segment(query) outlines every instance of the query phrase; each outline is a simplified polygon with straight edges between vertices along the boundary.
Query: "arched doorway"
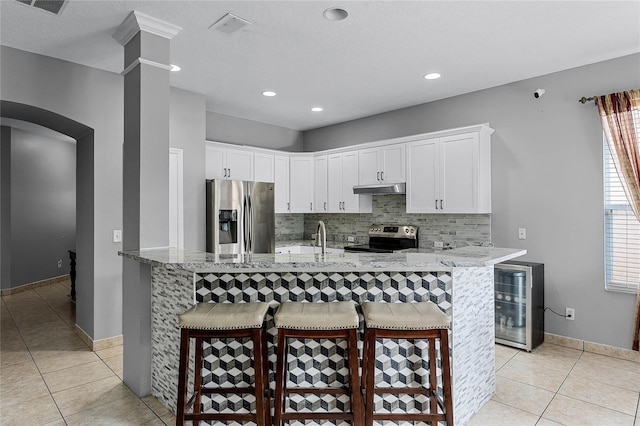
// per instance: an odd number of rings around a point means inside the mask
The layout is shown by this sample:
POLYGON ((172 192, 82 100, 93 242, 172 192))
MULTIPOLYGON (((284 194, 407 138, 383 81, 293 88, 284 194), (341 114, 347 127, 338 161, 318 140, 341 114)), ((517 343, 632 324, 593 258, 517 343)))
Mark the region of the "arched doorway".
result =
MULTIPOLYGON (((8 118, 33 123, 66 135, 76 140, 76 246, 78 271, 77 280, 83 284, 76 297, 76 323, 83 329, 91 329, 93 321, 93 310, 94 290, 93 286, 94 268, 94 170, 93 162, 94 144, 94 132, 92 128, 63 116, 47 110, 19 103, 2 100, 0 104, 0 117, 8 118)), ((6 223, 2 220, 2 247, 0 254, 3 269, 5 268, 6 260, 10 253, 10 245, 5 245, 5 239, 10 235, 5 228, 6 223)), ((8 208, 4 204, 3 199, 3 209, 8 208)))

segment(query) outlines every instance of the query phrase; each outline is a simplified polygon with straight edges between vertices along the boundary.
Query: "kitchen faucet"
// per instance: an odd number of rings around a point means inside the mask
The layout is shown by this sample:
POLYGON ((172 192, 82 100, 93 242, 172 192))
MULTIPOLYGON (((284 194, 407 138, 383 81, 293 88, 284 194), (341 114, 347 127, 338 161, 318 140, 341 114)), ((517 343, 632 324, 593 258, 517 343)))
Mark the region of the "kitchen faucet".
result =
POLYGON ((326 230, 324 222, 320 220, 317 225, 316 229, 315 240, 315 245, 320 245, 321 247, 321 253, 325 255, 326 249, 326 230))

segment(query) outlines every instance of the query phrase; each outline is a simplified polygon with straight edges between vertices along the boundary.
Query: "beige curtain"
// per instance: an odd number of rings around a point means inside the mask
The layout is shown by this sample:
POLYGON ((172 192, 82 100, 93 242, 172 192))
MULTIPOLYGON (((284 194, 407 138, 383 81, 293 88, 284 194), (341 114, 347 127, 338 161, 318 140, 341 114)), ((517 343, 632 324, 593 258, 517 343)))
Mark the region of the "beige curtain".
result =
MULTIPOLYGON (((640 147, 638 137, 640 133, 640 90, 631 90, 623 92, 596 97, 596 104, 598 108, 606 138, 618 173, 633 211, 640 221, 640 147)), ((639 290, 636 305, 634 322, 632 350, 639 351, 640 322, 640 292, 639 290)))

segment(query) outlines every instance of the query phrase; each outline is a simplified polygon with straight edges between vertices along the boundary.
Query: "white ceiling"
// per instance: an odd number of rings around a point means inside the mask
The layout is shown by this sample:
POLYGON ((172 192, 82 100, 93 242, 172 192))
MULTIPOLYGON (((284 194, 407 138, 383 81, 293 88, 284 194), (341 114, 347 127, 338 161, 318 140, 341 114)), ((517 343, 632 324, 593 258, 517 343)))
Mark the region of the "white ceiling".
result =
POLYGON ((111 36, 131 11, 135 10, 184 28, 171 42, 171 60, 182 67, 182 71, 171 74, 171 85, 207 95, 207 110, 300 130, 306 130, 457 95, 633 53, 640 52, 640 1, 273 1, 130 1, 112 0, 104 1, 70 0, 59 16, 10 0, 0 0, 0 44, 118 73, 123 70, 123 48, 111 36), (229 11, 253 23, 230 36, 207 28, 229 11), (337 22, 327 21, 321 12, 330 7, 342 7, 349 12, 348 19, 337 22), (434 71, 441 73, 441 79, 428 81, 421 76, 434 71), (260 94, 265 90, 277 91, 277 97, 267 98, 260 94), (318 105, 325 108, 322 113, 312 113, 309 108, 318 105))

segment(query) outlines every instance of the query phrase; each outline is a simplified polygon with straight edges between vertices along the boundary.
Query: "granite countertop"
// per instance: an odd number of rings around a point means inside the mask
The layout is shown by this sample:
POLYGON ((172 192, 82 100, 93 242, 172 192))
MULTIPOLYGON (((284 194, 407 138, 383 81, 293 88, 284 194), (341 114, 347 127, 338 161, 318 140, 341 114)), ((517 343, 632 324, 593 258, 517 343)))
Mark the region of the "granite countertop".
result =
POLYGON ((358 271, 381 270, 397 271, 408 270, 448 270, 461 267, 485 267, 524 255, 527 250, 505 248, 469 246, 450 250, 415 249, 407 252, 388 254, 360 253, 294 254, 266 254, 224 255, 165 247, 118 252, 122 256, 143 263, 164 267, 168 269, 182 269, 197 272, 213 270, 257 269, 279 271, 295 270, 318 271, 358 271))

